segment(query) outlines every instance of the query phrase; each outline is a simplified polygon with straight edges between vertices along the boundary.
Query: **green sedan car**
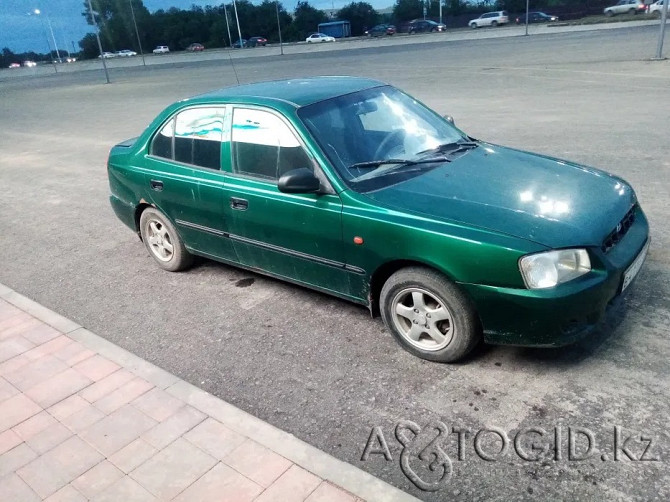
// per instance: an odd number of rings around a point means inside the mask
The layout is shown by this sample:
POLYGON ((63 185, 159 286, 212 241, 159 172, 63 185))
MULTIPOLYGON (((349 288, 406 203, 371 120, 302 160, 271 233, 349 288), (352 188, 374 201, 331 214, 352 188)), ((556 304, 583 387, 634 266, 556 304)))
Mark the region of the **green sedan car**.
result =
POLYGON ((180 101, 166 108, 140 136, 112 147, 108 163, 111 205, 120 220, 138 234, 156 263, 167 271, 185 270, 197 255, 276 277, 360 304, 381 315, 390 332, 407 351, 430 361, 452 362, 463 358, 479 342, 533 346, 561 346, 583 337, 602 317, 610 303, 627 289, 641 268, 649 246, 649 226, 632 188, 620 178, 589 167, 475 140, 409 95, 380 81, 347 77, 321 77, 240 85, 180 101))

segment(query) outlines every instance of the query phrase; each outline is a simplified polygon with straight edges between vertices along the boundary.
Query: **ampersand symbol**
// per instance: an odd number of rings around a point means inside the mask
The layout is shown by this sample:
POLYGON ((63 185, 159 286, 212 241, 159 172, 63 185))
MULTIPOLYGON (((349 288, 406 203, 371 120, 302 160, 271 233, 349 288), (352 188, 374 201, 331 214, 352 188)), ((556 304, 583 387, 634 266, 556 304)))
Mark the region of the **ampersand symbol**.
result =
POLYGON ((396 439, 404 446, 400 456, 400 467, 404 474, 420 489, 426 491, 436 491, 447 484, 452 474, 452 463, 449 457, 442 449, 438 443, 442 434, 447 435, 447 427, 441 422, 437 421, 429 423, 423 434, 420 425, 408 420, 403 420, 398 423, 395 430, 396 439), (415 456, 425 462, 430 462, 428 466, 432 472, 438 472, 441 468, 442 474, 438 480, 430 483, 422 480, 410 466, 410 459, 415 456), (439 431, 433 439, 431 433, 433 429, 439 431), (406 435, 407 431, 412 432, 413 438, 406 435), (428 438, 432 438, 427 445, 423 445, 428 438))

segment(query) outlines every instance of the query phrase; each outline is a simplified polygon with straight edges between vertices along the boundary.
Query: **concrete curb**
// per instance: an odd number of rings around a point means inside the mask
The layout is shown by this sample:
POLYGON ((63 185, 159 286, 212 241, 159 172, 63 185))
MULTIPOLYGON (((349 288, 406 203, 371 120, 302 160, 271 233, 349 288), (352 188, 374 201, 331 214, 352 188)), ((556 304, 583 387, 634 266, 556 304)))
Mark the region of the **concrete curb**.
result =
POLYGON ((250 438, 308 471, 323 479, 340 486, 354 495, 369 501, 395 502, 418 501, 418 499, 359 469, 330 455, 279 429, 194 386, 174 375, 148 362, 34 301, 0 283, 0 298, 69 336, 83 345, 131 371, 205 414, 214 418, 232 430, 250 438))

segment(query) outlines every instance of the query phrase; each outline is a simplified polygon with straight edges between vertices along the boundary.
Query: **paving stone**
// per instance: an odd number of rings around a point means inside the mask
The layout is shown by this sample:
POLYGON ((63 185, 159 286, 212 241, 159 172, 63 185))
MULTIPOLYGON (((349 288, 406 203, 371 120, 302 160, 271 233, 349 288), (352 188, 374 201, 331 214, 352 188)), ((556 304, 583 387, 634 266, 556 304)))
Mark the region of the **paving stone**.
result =
POLYGON ((104 413, 109 414, 127 404, 141 395, 153 388, 152 384, 143 379, 137 377, 126 383, 99 400, 95 401, 94 405, 104 413))
POLYGON ((27 339, 36 345, 40 345, 45 343, 56 338, 62 334, 61 332, 50 326, 42 323, 42 324, 21 332, 21 336, 27 339))
POLYGON ((0 376, 3 376, 7 374, 15 371, 33 361, 22 354, 0 363, 0 376))
POLYGON ((108 416, 100 420, 80 433, 81 438, 82 438, 101 452, 106 456, 110 456, 136 439, 156 424, 156 421, 145 415, 140 411, 130 405, 126 405, 108 416))
POLYGON ((86 502, 87 500, 85 497, 70 485, 66 485, 55 493, 47 498, 44 502, 86 502))
POLYGON ((358 498, 338 487, 335 486, 330 483, 323 481, 309 496, 304 502, 363 502, 358 498))
POLYGON ((31 438, 57 422, 50 414, 45 411, 42 411, 17 425, 12 429, 16 433, 25 441, 31 438))
POLYGON ((219 460, 223 460, 228 454, 242 444, 247 438, 229 429, 217 421, 211 418, 207 418, 206 420, 184 435, 185 438, 211 455, 219 460))
POLYGON ((157 425, 142 436, 142 439, 156 448, 161 449, 192 429, 197 425, 206 419, 206 415, 190 406, 186 405, 178 410, 176 413, 157 425))
POLYGON ((78 363, 95 355, 95 352, 87 348, 81 344, 73 341, 74 342, 52 353, 53 356, 63 361, 70 366, 73 366, 78 363))
POLYGON ((44 430, 25 441, 34 451, 40 454, 47 452, 71 437, 73 433, 61 423, 55 423, 44 430))
POLYGON ((217 464, 216 460, 181 437, 130 473, 131 477, 155 496, 162 500, 170 499, 177 495, 217 464))
POLYGON ((55 404, 47 409, 47 412, 57 420, 61 421, 77 412, 78 412, 90 406, 90 403, 77 394, 75 394, 55 404))
POLYGON ((256 502, 302 502, 315 490, 322 480, 316 476, 296 465, 294 465, 285 472, 282 476, 263 492, 256 500, 256 502))
POLYGON ((152 495, 138 483, 127 476, 126 476, 115 483, 101 493, 92 500, 95 502, 151 502, 157 499, 152 495))
POLYGON ((93 403, 101 399, 128 382, 137 377, 134 374, 124 369, 120 369, 83 390, 79 392, 80 396, 89 402, 93 403))
POLYGON ((18 355, 26 353, 34 347, 33 343, 19 335, 15 335, 0 342, 0 362, 6 361, 18 355))
POLYGON ((138 438, 109 457, 109 460, 122 471, 127 474, 156 454, 158 450, 142 439, 138 438))
POLYGON ((0 376, 0 403, 5 400, 19 393, 19 390, 17 389, 6 380, 0 376))
POLYGON ((26 356, 31 359, 38 359, 46 355, 49 355, 53 353, 74 342, 66 335, 61 335, 57 337, 26 352, 26 356))
POLYGON ((43 407, 47 408, 68 397, 74 394, 92 383, 90 379, 73 369, 69 368, 64 371, 26 390, 25 394, 43 407))
POLYGON ((11 325, 0 330, 0 340, 4 340, 10 338, 30 329, 37 326, 42 325, 41 321, 38 320, 29 315, 23 318, 20 322, 15 322, 11 324, 11 325))
POLYGON ((36 414, 41 412, 42 408, 23 394, 18 394, 4 401, 0 407, 0 433, 15 426, 26 420, 36 414))
POLYGON ((219 462, 217 465, 196 481, 174 499, 177 502, 205 501, 230 502, 244 502, 251 501, 262 492, 263 488, 233 469, 219 462))
POLYGON ((0 434, 0 455, 1 455, 17 446, 23 442, 22 438, 17 434, 16 434, 12 428, 1 433, 0 434))
POLYGON ((72 486, 89 500, 105 490, 119 480, 124 477, 124 473, 107 460, 104 460, 71 482, 72 486))
POLYGON ((13 472, 27 464, 36 458, 37 454, 25 443, 22 443, 1 455, 0 456, 0 478, 8 474, 13 472))
POLYGON ((4 374, 4 378, 17 388, 23 392, 31 388, 68 369, 68 366, 62 361, 50 355, 45 355, 38 359, 34 359, 14 371, 10 372, 4 374))
POLYGON ((172 396, 161 389, 154 388, 131 402, 131 404, 155 420, 159 422, 163 421, 172 415, 180 408, 186 404, 179 399, 172 396))
POLYGON ((13 312, 8 312, 1 316, 0 323, 0 340, 8 337, 15 336, 11 333, 5 338, 2 334, 8 329, 26 322, 32 320, 32 316, 21 311, 17 309, 13 312))
POLYGON ((40 501, 41 499, 20 477, 13 473, 0 479, 0 501, 15 502, 25 502, 40 501))
POLYGON ((90 404, 84 408, 61 420, 63 424, 75 433, 79 433, 88 428, 92 425, 103 419, 106 415, 94 406, 90 404))
POLYGON ((239 446, 228 454, 222 461, 253 481, 264 487, 268 487, 288 469, 292 464, 290 461, 250 439, 247 439, 239 446))
POLYGON ((104 459, 101 454, 81 439, 74 436, 16 471, 17 473, 36 493, 45 499, 104 459))
POLYGON ((100 380, 108 376, 118 370, 120 366, 113 362, 97 354, 80 362, 73 366, 73 368, 95 382, 100 380))

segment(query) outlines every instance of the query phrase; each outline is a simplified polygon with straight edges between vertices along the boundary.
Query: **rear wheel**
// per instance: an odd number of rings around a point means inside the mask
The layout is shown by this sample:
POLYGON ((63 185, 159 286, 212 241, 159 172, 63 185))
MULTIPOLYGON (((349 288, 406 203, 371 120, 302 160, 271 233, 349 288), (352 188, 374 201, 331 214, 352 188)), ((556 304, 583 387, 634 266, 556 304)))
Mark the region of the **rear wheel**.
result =
POLYGON ((472 22, 471 24, 470 22, 470 26, 473 30, 474 29, 478 28, 478 25, 476 23, 472 22))
POLYGON ((481 339, 481 329, 474 307, 466 296, 451 282, 441 274, 431 269, 419 267, 410 267, 400 270, 391 276, 383 286, 380 297, 380 303, 382 318, 394 337, 405 350, 423 359, 440 362, 454 362, 466 356, 477 344, 481 339))
POLYGON ((492 28, 493 27, 499 26, 498 25, 497 21, 492 21, 491 24, 492 28))
POLYGON ((148 206, 142 213, 140 219, 140 230, 143 242, 150 254, 161 268, 170 271, 179 271, 188 268, 193 262, 193 257, 186 249, 176 229, 165 215, 156 209, 148 206))
POLYGON ((635 15, 637 13, 636 9, 630 9, 629 12, 630 15, 635 15))
POLYGON ((610 10, 606 10, 608 11, 605 11, 605 16, 610 17, 611 17, 615 14, 610 10))

